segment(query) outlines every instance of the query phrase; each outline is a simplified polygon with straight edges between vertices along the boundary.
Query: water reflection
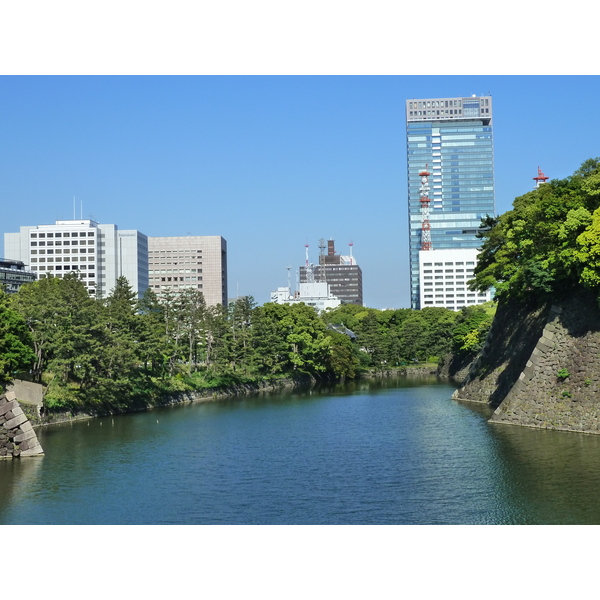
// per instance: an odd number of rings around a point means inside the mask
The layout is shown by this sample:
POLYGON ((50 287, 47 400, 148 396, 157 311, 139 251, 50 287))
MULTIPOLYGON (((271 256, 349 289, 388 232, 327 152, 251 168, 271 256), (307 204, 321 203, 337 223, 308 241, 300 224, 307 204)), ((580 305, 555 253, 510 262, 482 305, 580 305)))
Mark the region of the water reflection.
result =
POLYGON ((600 440, 600 436, 558 431, 544 430, 497 424, 490 424, 490 433, 497 445, 496 460, 502 465, 505 485, 512 503, 519 506, 522 522, 534 524, 600 524, 600 440))
POLYGON ((188 404, 141 413, 42 428, 37 435, 47 454, 43 457, 0 462, 0 523, 27 523, 310 524, 487 524, 600 523, 600 436, 539 430, 489 423, 490 407, 451 401, 453 386, 427 378, 418 380, 372 380, 281 394, 259 395, 205 404, 188 404))

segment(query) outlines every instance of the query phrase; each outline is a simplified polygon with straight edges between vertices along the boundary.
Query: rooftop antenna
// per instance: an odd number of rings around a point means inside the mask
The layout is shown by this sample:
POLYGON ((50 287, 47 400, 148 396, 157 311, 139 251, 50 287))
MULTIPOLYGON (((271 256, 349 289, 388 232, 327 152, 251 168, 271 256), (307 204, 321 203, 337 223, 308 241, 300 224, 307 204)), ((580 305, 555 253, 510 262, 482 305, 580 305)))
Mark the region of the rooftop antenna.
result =
POLYGON ((309 256, 308 251, 309 245, 305 243, 306 253, 305 265, 306 273, 306 282, 309 283, 314 283, 314 276, 313 265, 309 263, 309 256))
POLYGON ((287 268, 288 274, 288 290, 290 293, 291 295, 291 274, 290 272, 292 267, 288 265, 286 268, 287 268))
POLYGON ((319 272, 319 279, 322 281, 326 281, 325 258, 325 254, 326 244, 325 239, 321 238, 319 241, 319 263, 320 267, 319 272))
POLYGON ((353 246, 354 244, 351 240, 348 245, 349 245, 350 257, 350 265, 352 265, 354 264, 353 259, 353 246))

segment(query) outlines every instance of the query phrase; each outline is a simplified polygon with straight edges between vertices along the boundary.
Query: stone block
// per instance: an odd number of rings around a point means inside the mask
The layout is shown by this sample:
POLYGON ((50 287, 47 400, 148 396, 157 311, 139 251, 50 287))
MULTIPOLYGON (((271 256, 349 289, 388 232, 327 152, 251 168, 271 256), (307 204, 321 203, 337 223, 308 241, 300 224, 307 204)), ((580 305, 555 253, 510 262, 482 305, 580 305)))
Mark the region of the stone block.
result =
POLYGON ((526 381, 527 381, 531 380, 534 374, 534 370, 531 366, 527 366, 521 374, 523 376, 522 379, 526 381))
POLYGON ((17 416, 16 416, 8 421, 3 425, 5 429, 12 429, 17 427, 26 421, 27 421, 27 419, 26 415, 22 414, 17 416))
POLYGON ((21 424, 20 428, 22 433, 25 433, 33 430, 33 426, 32 426, 30 421, 27 421, 22 424, 21 424))
POLYGON ((14 392, 12 391, 7 391, 5 395, 7 399, 7 400, 12 401, 16 400, 16 396, 14 392))
POLYGON ((2 416, 6 414, 14 409, 19 407, 18 402, 15 400, 11 401, 7 401, 4 405, 0 407, 0 416, 2 416))
POLYGON ((21 452, 21 456, 28 456, 43 455, 44 453, 42 448, 39 444, 34 447, 28 449, 21 452))
POLYGON ((17 435, 14 439, 15 442, 20 443, 33 438, 37 439, 35 432, 31 429, 32 430, 17 435))
POLYGON ((548 328, 545 328, 542 333, 542 336, 547 339, 552 340, 555 338, 555 334, 547 329, 548 328))
POLYGON ((535 349, 539 349, 542 353, 547 353, 550 349, 551 351, 552 347, 548 342, 544 341, 545 339, 546 338, 541 338, 538 342, 535 349))

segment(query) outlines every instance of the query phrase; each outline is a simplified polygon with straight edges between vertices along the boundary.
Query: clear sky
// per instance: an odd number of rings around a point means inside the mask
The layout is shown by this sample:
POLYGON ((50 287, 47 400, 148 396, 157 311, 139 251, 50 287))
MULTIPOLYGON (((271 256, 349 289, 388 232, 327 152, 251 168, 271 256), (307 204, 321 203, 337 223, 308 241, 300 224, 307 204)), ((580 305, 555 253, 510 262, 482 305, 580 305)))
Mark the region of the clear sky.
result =
POLYGON ((600 156, 600 119, 597 112, 600 78, 593 76, 1 76, 0 83, 2 233, 17 231, 21 225, 46 224, 73 217, 73 197, 76 216, 138 230, 150 236, 222 235, 228 242, 229 296, 252 295, 260 304, 268 300, 270 290, 287 283, 287 265, 296 270, 304 261, 306 243, 313 263, 318 261, 318 239, 335 239, 337 253, 347 253, 349 241, 363 272, 365 305, 376 308, 409 306, 405 116, 404 101, 409 98, 492 94, 497 213, 509 210, 515 197, 533 189, 538 164, 549 178, 566 178, 587 158, 600 156))

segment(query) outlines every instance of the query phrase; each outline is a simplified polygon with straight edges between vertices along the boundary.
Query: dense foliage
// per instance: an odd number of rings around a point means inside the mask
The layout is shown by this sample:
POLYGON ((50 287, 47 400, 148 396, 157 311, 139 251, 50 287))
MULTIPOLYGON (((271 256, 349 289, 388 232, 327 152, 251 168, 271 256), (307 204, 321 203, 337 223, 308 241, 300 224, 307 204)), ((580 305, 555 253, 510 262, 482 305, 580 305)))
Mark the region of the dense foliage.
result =
POLYGON ((475 352, 482 343, 492 318, 490 311, 480 306, 468 307, 457 313, 441 308, 382 310, 347 304, 319 315, 306 304, 283 305, 268 303, 258 307, 251 298, 240 298, 226 307, 207 307, 201 292, 192 289, 159 298, 149 289, 139 301, 125 278, 120 278, 106 300, 91 299, 75 273, 61 278, 46 277, 24 286, 13 296, 0 295, 0 370, 5 381, 21 370, 28 371, 27 377, 46 384, 45 405, 49 410, 82 409, 101 412, 125 410, 137 405, 142 406, 172 392, 274 379, 305 373, 317 378, 354 378, 366 369, 386 369, 433 359, 449 352, 475 352))
POLYGON ((511 298, 541 301, 550 297, 558 297, 580 285, 600 292, 600 158, 586 160, 573 175, 562 180, 553 180, 514 200, 513 208, 496 219, 488 218, 483 222, 480 236, 483 240, 482 250, 479 256, 472 288, 482 291, 491 287, 496 288, 496 298, 501 300, 511 298))

